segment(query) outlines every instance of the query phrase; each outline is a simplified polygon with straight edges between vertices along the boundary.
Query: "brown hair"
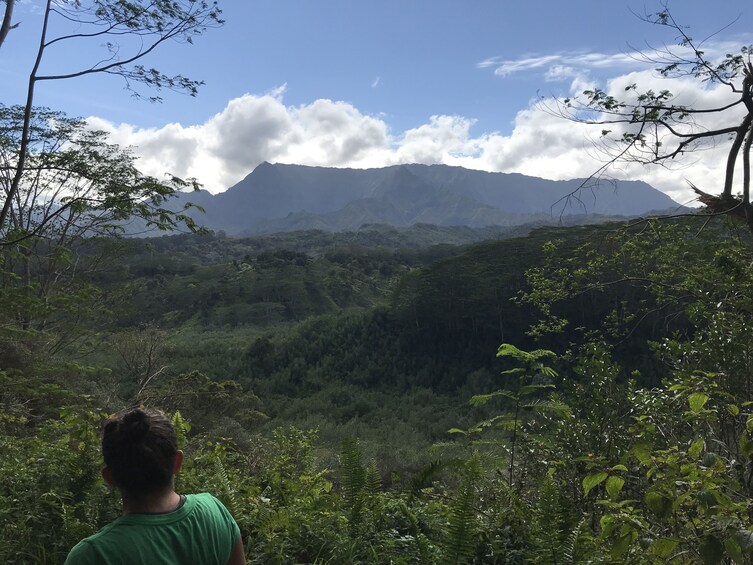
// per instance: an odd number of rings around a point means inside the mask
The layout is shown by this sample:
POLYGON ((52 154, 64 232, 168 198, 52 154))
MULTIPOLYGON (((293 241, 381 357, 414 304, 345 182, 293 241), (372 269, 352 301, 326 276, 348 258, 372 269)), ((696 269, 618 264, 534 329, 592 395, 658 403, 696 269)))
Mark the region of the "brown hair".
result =
POLYGON ((102 443, 102 451, 105 464, 110 470, 117 487, 126 492, 135 495, 150 494, 168 487, 172 481, 177 451, 177 437, 171 422, 161 410, 136 408, 106 422, 104 427, 102 443))

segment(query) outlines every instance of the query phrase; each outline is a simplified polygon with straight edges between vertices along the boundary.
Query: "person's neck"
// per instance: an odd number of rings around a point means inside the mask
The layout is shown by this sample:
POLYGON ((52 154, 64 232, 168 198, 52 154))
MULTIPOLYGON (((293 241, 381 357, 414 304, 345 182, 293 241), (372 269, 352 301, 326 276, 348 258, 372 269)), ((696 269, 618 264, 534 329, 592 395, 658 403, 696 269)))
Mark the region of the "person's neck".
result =
POLYGON ((181 500, 181 496, 175 492, 174 488, 170 487, 164 491, 147 495, 137 496, 130 495, 124 492, 122 493, 123 507, 123 515, 141 513, 161 513, 174 511, 180 506, 181 500))

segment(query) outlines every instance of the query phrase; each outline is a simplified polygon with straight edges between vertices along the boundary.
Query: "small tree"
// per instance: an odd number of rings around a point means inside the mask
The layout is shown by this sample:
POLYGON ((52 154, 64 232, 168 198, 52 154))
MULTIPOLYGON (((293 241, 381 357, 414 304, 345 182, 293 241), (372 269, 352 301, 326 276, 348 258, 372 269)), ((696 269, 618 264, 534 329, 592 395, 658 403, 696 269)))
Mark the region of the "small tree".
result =
MULTIPOLYGON (((6 232, 13 206, 17 204, 19 192, 24 190, 22 185, 33 141, 34 95, 37 84, 44 81, 69 79, 95 74, 119 75, 125 82, 127 89, 140 96, 133 86, 139 84, 159 90, 165 88, 195 95, 201 82, 179 75, 171 76, 143 65, 141 61, 161 45, 171 40, 189 43, 208 28, 222 24, 221 12, 215 0, 45 0, 39 44, 34 65, 29 74, 27 94, 19 129, 17 156, 2 195, 4 199, 0 213, 0 237, 6 232), (90 40, 93 44, 91 60, 82 62, 80 66, 60 72, 42 72, 43 63, 48 50, 64 48, 66 44, 90 40), (52 38, 52 28, 57 28, 60 32, 52 38), (93 45, 104 47, 104 54, 93 45)), ((0 46, 8 31, 14 2, 6 0, 5 16, 0 37, 0 46)), ((150 100, 159 101, 159 96, 151 96, 150 100)))
POLYGON ((679 47, 639 53, 638 57, 655 66, 663 78, 693 77, 705 83, 724 85, 729 88, 731 99, 724 104, 712 107, 692 107, 679 103, 670 90, 640 90, 637 84, 628 85, 620 99, 599 88, 590 89, 575 97, 544 104, 547 109, 562 117, 580 123, 604 126, 601 133, 601 147, 607 155, 606 163, 592 176, 598 177, 614 164, 628 162, 666 166, 687 153, 724 143, 730 143, 721 194, 710 194, 691 184, 700 202, 706 205, 712 214, 729 213, 743 217, 753 231, 753 210, 750 199, 750 153, 753 140, 753 65, 751 61, 753 46, 742 46, 737 54, 728 54, 715 61, 702 50, 703 42, 695 42, 686 29, 676 21, 665 4, 664 10, 644 18, 649 23, 667 28, 678 35, 679 47), (738 157, 742 157, 742 181, 736 182, 735 173, 738 157), (732 193, 737 186, 740 194, 732 193))
MULTIPOLYGON (((97 304, 99 293, 87 280, 90 271, 103 269, 110 250, 97 237, 118 235, 124 222, 137 219, 142 227, 174 228, 180 225, 197 228, 188 215, 167 210, 163 205, 175 191, 192 183, 176 178, 161 181, 141 174, 129 152, 109 143, 104 132, 89 130, 83 120, 69 118, 59 112, 39 108, 30 114, 27 158, 18 187, 9 201, 7 222, 0 230, 0 334, 0 350, 8 335, 14 349, 30 337, 55 329, 43 350, 54 352, 81 335, 76 329, 85 316, 101 306, 97 304)), ((0 104, 0 191, 9 195, 20 157, 18 151, 25 114, 23 106, 5 107, 0 104)))
POLYGON ((113 346, 122 360, 125 373, 136 387, 132 397, 133 403, 139 403, 143 401, 143 396, 148 386, 168 369, 168 365, 164 362, 164 351, 167 344, 167 337, 165 333, 157 328, 147 326, 121 333, 115 336, 113 346))
MULTIPOLYGON (((83 120, 69 119, 61 113, 34 107, 35 88, 40 82, 75 78, 93 74, 118 75, 136 96, 136 85, 180 91, 195 95, 201 82, 179 75, 169 76, 140 62, 166 41, 190 42, 208 28, 223 24, 217 2, 213 0, 44 0, 36 59, 29 74, 27 95, 23 105, 0 108, 0 330, 3 334, 2 346, 10 345, 10 353, 27 349, 27 341, 51 330, 53 318, 67 328, 49 336, 47 351, 58 349, 78 333, 70 330, 78 325, 76 313, 96 310, 97 290, 92 285, 78 284, 82 271, 97 267, 103 256, 91 242, 92 237, 116 234, 125 220, 139 217, 147 227, 171 228, 181 224, 195 227, 188 215, 170 211, 162 205, 175 191, 198 184, 173 177, 160 180, 140 174, 130 153, 109 143, 104 132, 89 131, 83 120), (66 70, 44 68, 47 52, 82 42, 91 44, 91 60, 66 60, 66 70)), ((14 0, 5 0, 0 46, 12 28, 14 0)))
POLYGON ((198 186, 194 181, 171 177, 163 181, 141 174, 135 165, 135 159, 128 150, 109 143, 106 132, 90 130, 85 122, 48 109, 34 109, 29 115, 26 143, 27 152, 17 189, 12 189, 21 158, 18 149, 22 140, 26 115, 25 107, 17 106, 7 107, 0 105, 0 187, 7 196, 8 214, 5 225, 0 228, 0 245, 11 246, 23 240, 36 237, 63 247, 84 237, 117 234, 122 228, 122 223, 133 218, 141 219, 145 227, 173 228, 186 223, 190 229, 196 227, 188 216, 171 212, 162 206, 178 189, 198 186))

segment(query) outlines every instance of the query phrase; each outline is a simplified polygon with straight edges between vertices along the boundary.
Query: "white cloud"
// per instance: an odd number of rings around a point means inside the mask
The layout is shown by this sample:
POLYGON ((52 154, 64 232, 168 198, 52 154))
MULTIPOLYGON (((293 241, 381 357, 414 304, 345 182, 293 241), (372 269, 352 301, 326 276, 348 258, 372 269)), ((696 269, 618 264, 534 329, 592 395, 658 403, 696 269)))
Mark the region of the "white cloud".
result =
POLYGON ((545 76, 552 80, 568 78, 591 69, 629 68, 645 65, 633 55, 622 53, 615 53, 611 54, 595 52, 564 52, 544 55, 528 55, 515 59, 506 59, 502 57, 493 57, 476 64, 479 69, 492 68, 495 75, 506 77, 516 73, 545 69, 545 76))
MULTIPOLYGON (((497 76, 508 78, 515 74, 539 72, 545 81, 551 82, 571 80, 571 92, 575 93, 593 85, 592 75, 598 74, 603 80, 608 74, 615 75, 649 67, 657 69, 679 60, 692 61, 696 58, 693 47, 680 45, 670 46, 664 45, 654 48, 648 45, 644 50, 631 48, 630 52, 609 53, 585 51, 567 51, 545 54, 527 54, 514 59, 507 59, 501 56, 488 58, 475 65, 480 69, 493 69, 493 73, 497 76)), ((734 41, 705 40, 697 43, 696 47, 702 50, 707 61, 721 61, 729 53, 739 53, 741 46, 751 41, 752 35, 744 34, 734 41)))
POLYGON ((576 77, 580 75, 581 71, 576 70, 574 67, 566 65, 557 64, 549 67, 544 76, 547 81, 556 81, 576 77))
POLYGON ((282 99, 285 90, 280 89, 265 95, 257 96, 248 94, 230 101, 224 110, 200 125, 169 124, 159 129, 139 129, 127 124, 116 125, 95 117, 88 119, 92 126, 109 132, 114 143, 133 147, 142 171, 160 177, 168 172, 186 177, 197 177, 211 192, 219 192, 239 181, 262 161, 293 162, 312 165, 341 166, 376 166, 380 161, 370 162, 374 149, 389 147, 388 127, 382 120, 364 115, 350 104, 328 100, 317 100, 310 104, 297 107, 285 106, 282 99))
POLYGON ((380 76, 376 76, 371 85, 371 88, 376 88, 380 85, 381 79, 381 77, 380 76))
POLYGON ((479 145, 479 140, 472 137, 470 131, 475 121, 463 117, 462 116, 431 116, 429 123, 407 131, 395 142, 391 162, 396 163, 455 164, 464 159, 475 159, 480 155, 481 149, 479 145))
MULTIPOLYGON (((508 136, 497 132, 474 132, 479 125, 470 117, 443 115, 430 116, 428 122, 403 132, 391 132, 384 116, 367 116, 350 103, 321 99, 299 106, 285 106, 284 87, 263 95, 247 94, 230 101, 222 111, 198 125, 169 124, 159 129, 140 129, 127 124, 112 124, 98 118, 89 118, 92 125, 110 132, 115 143, 135 146, 141 168, 147 173, 159 176, 169 172, 182 176, 196 176, 211 192, 219 192, 240 180, 263 161, 339 167, 367 168, 402 163, 440 163, 490 171, 515 172, 552 179, 566 179, 588 176, 600 166, 605 156, 597 146, 602 126, 589 126, 556 118, 534 103, 517 113, 512 131, 508 136)), ((683 203, 693 198, 685 179, 710 192, 719 192, 728 144, 688 155, 666 168, 629 164, 612 169, 608 173, 617 178, 645 180, 683 203)), ((644 88, 667 89, 680 93, 679 100, 697 107, 709 107, 723 103, 729 95, 726 88, 696 82, 690 79, 660 80, 650 71, 620 75, 600 86, 609 92, 622 97, 626 85, 636 82, 644 88)), ((709 116, 709 124, 718 127, 720 116, 709 116)), ((588 80, 577 75, 573 83, 588 80)), ((735 122, 735 116, 725 118, 735 122)))

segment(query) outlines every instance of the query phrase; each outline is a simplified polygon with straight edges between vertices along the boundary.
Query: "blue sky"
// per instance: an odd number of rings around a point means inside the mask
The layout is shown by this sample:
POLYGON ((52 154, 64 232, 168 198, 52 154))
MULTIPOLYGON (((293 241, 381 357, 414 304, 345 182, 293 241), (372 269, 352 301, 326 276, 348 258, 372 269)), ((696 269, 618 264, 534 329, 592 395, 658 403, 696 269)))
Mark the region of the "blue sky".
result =
MULTIPOLYGON (((39 84, 36 102, 77 116, 90 117, 95 125, 111 131, 114 141, 137 146, 146 171, 157 175, 166 167, 174 173, 196 175, 215 193, 238 181, 262 160, 336 166, 376 166, 408 161, 437 162, 559 178, 587 175, 594 157, 583 142, 584 134, 565 124, 550 124, 530 108, 537 95, 567 95, 587 85, 606 85, 631 75, 653 82, 651 71, 627 55, 635 48, 675 43, 667 32, 640 21, 633 13, 656 12, 662 5, 648 1, 504 2, 500 0, 259 1, 229 0, 222 2, 226 24, 197 39, 194 45, 171 45, 154 53, 147 63, 162 70, 205 80, 197 99, 167 92, 161 105, 132 99, 117 77, 103 76, 39 84)), ((701 38, 718 31, 707 43, 711 50, 753 42, 753 4, 748 0, 717 1, 712 12, 707 1, 677 0, 669 5, 677 19, 690 27, 691 36, 701 38)), ((21 23, 0 50, 0 102, 21 103, 40 28, 39 0, 20 0, 15 19, 21 23)), ((43 66, 51 71, 77 67, 90 58, 98 45, 88 42, 49 52, 43 66)), ((684 178, 634 169, 616 173, 630 178, 640 176, 679 199, 684 198, 684 178)), ((698 165, 697 178, 713 183, 714 164, 698 165)))

